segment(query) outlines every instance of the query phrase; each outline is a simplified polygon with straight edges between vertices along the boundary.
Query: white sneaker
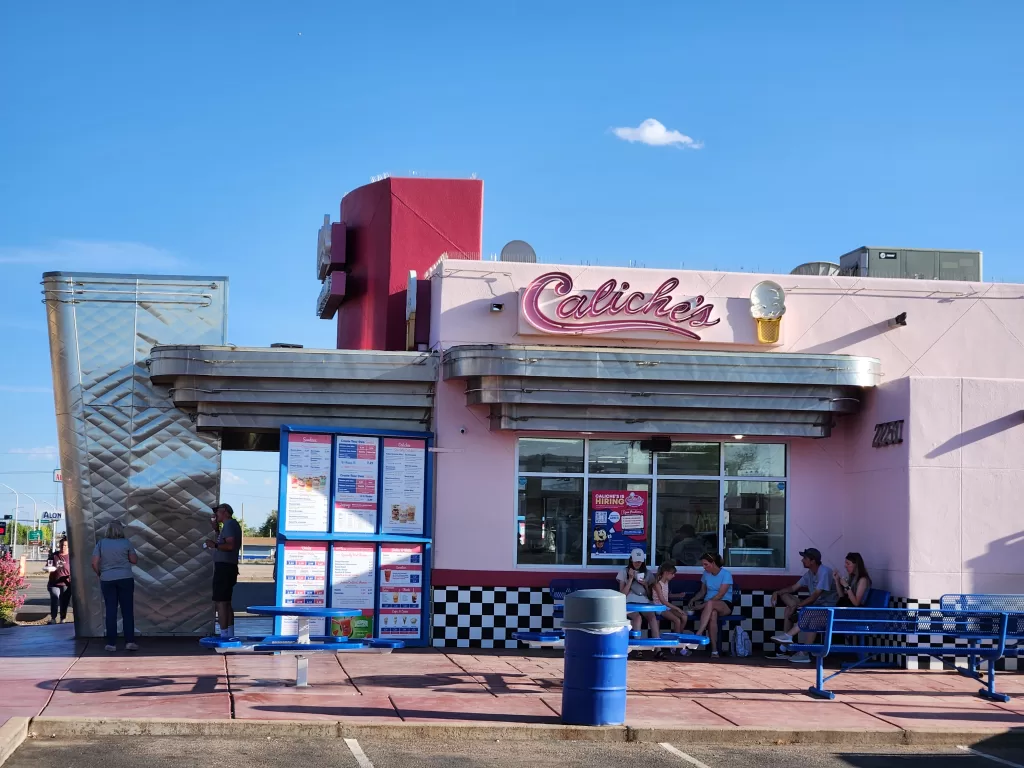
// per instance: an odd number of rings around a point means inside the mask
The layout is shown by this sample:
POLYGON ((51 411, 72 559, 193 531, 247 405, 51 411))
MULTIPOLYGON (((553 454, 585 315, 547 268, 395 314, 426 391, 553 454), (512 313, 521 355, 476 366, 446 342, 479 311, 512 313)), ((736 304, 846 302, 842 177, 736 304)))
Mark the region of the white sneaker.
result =
POLYGON ((791 644, 795 642, 793 636, 786 633, 776 633, 770 640, 778 644, 786 645, 791 644))
POLYGON ((794 654, 794 655, 788 659, 792 663, 810 663, 811 660, 809 654, 804 652, 794 654))
POLYGON ((132 642, 133 643, 127 643, 125 647, 126 651, 138 651, 139 647, 136 643, 132 642))
POLYGON ((110 652, 116 652, 117 648, 113 645, 105 645, 105 651, 110 652))
POLYGON ((769 656, 766 658, 777 660, 785 660, 787 661, 791 659, 791 654, 780 652, 769 656))

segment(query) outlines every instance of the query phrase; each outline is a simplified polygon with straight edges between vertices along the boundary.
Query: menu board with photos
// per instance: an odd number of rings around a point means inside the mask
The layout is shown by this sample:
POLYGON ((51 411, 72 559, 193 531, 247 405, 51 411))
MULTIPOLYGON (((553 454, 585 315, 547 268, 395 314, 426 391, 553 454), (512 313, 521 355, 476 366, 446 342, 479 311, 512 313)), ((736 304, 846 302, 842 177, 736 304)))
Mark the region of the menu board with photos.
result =
MULTIPOLYGON (((326 607, 327 571, 327 557, 328 551, 326 542, 298 543, 289 542, 284 545, 282 606, 326 607)), ((298 621, 297 617, 281 617, 281 633, 288 635, 297 634, 298 621)), ((325 635, 325 618, 310 619, 310 635, 325 635)))
POLYGON ((380 575, 378 597, 378 637, 390 639, 419 639, 422 633, 423 605, 423 545, 396 545, 382 544, 380 556, 380 575))
POLYGON ((291 433, 288 437, 287 450, 288 474, 283 518, 285 530, 303 532, 328 532, 329 479, 331 464, 331 452, 332 440, 330 435, 291 433))
POLYGON ((358 639, 374 636, 376 544, 371 543, 345 542, 334 544, 332 575, 332 607, 337 608, 362 610, 362 617, 332 619, 331 635, 358 639))
POLYGON ((381 529, 383 533, 413 535, 422 534, 424 529, 425 470, 426 444, 424 440, 401 438, 384 438, 381 518, 381 529))
POLYGON ((333 532, 338 533, 376 533, 378 497, 378 460, 379 438, 340 435, 335 437, 334 502, 333 532))

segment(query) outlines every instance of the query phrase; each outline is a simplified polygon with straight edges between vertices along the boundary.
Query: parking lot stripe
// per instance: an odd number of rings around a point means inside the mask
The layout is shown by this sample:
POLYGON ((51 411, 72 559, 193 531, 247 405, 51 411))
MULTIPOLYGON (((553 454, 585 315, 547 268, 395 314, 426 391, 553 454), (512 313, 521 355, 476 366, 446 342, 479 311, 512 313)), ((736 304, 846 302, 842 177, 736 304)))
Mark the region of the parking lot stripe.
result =
POLYGON ((1010 768, 1024 768, 1022 765, 1017 763, 1000 758, 978 751, 966 746, 958 745, 957 748, 961 750, 1003 765, 1010 766, 1010 768))
POLYGON ((365 754, 355 738, 345 738, 344 740, 355 758, 360 768, 374 768, 372 763, 365 754))
POLYGON ((660 743, 661 747, 672 754, 693 765, 697 768, 710 768, 706 764, 685 753, 668 743, 660 743))

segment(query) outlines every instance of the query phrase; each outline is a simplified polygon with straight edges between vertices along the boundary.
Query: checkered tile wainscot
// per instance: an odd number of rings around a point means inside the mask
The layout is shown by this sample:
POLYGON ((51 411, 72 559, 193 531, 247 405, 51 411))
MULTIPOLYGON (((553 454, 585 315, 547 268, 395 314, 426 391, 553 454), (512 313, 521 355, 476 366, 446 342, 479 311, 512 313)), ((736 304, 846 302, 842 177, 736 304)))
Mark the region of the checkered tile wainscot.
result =
MULTIPOLYGON (((538 631, 555 628, 557 624, 553 616, 554 600, 547 588, 460 587, 436 587, 433 591, 433 622, 432 643, 436 647, 491 648, 516 648, 520 646, 511 636, 516 631, 538 631)), ((739 594, 739 604, 735 607, 743 617, 742 626, 750 635, 754 654, 773 653, 777 649, 769 639, 784 628, 783 607, 771 607, 770 593, 763 591, 744 591, 739 594)), ((911 669, 941 668, 941 662, 928 656, 911 653, 906 656, 883 658, 911 669)), ((942 645, 943 637, 922 636, 917 638, 897 639, 874 638, 874 643, 907 645, 908 649, 942 645)), ((938 601, 893 598, 893 607, 910 608, 938 608, 938 601)), ((998 663, 998 670, 1017 670, 1018 659, 1001 659, 998 663)), ((966 664, 966 657, 956 659, 959 664, 966 664)), ((730 647, 726 639, 724 652, 730 647)))
MULTIPOLYGON (((435 587, 433 591, 433 627, 432 642, 435 647, 508 648, 520 647, 511 635, 518 631, 537 631, 554 628, 556 624, 553 614, 554 600, 547 588, 457 587, 435 587)), ((754 591, 741 593, 738 608, 744 618, 743 625, 751 637, 754 652, 774 651, 775 646, 767 640, 783 627, 783 609, 770 607, 770 593, 754 591)))

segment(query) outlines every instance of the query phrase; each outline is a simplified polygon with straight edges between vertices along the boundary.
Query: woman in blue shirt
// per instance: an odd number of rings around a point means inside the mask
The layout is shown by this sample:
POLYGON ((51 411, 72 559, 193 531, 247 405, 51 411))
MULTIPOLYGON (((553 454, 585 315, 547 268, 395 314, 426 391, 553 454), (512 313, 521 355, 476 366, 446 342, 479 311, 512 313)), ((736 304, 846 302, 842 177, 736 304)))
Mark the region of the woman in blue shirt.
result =
POLYGON ((704 569, 701 579, 701 587, 688 604, 689 610, 696 610, 702 599, 700 622, 695 634, 707 634, 710 640, 712 658, 719 658, 719 652, 717 646, 719 617, 731 614, 733 607, 733 578, 731 573, 723 567, 723 561, 717 553, 706 552, 701 557, 701 564, 704 569))

